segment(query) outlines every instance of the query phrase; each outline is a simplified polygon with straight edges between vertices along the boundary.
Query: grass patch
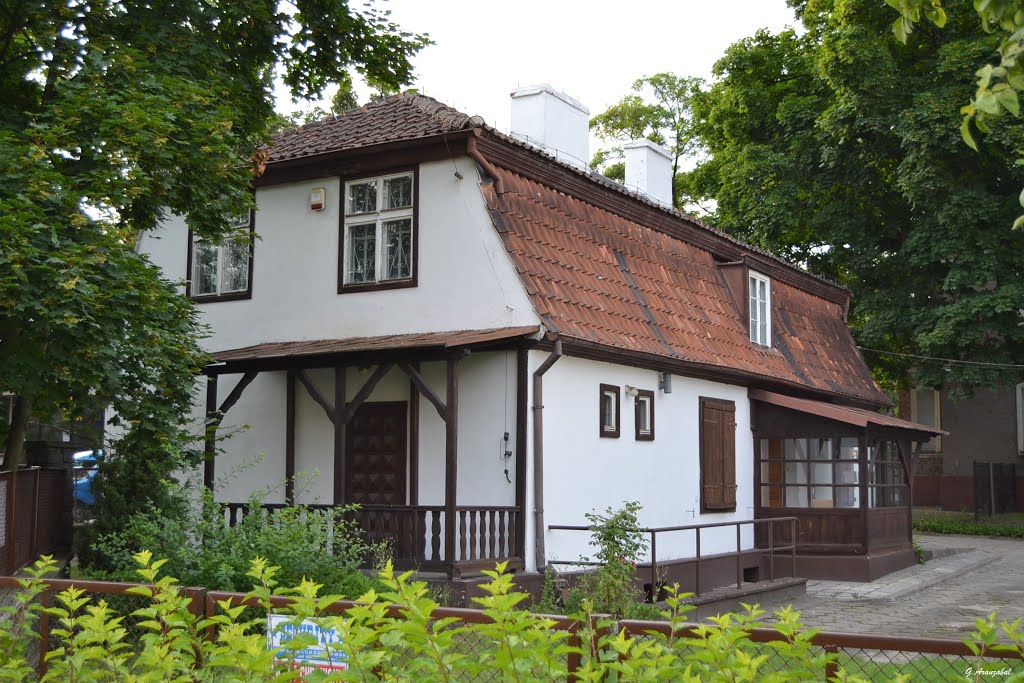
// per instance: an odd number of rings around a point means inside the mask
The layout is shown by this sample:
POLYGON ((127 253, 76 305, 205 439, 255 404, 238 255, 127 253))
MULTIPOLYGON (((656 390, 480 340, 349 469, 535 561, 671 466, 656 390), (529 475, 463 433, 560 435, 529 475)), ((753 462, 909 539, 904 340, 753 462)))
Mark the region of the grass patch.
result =
POLYGON ((934 511, 914 511, 913 530, 924 533, 971 535, 999 537, 1024 538, 1024 513, 1012 513, 987 517, 978 517, 968 512, 934 511))

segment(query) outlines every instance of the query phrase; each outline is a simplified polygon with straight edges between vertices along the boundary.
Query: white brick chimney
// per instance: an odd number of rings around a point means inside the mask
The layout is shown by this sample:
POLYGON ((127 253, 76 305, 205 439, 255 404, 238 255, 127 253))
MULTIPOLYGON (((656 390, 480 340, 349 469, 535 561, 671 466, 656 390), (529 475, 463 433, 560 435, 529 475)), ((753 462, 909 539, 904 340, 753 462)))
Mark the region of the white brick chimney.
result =
POLYGON ((550 84, 542 84, 517 89, 511 93, 511 136, 542 148, 547 153, 566 163, 585 169, 589 163, 589 109, 573 98, 552 88, 550 84))
POLYGON ((623 145, 625 160, 625 184, 632 189, 638 190, 652 199, 665 205, 672 206, 673 198, 672 159, 670 152, 664 147, 647 139, 638 139, 623 145))

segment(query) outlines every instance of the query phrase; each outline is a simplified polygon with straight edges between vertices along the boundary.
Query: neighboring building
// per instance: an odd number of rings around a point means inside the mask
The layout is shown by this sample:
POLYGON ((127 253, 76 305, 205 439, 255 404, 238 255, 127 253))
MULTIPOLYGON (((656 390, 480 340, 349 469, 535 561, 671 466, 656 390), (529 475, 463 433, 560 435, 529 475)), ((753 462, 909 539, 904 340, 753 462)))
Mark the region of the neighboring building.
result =
MULTIPOLYGON (((174 216, 141 244, 168 276, 185 281, 212 330, 205 410, 221 429, 252 425, 223 444, 226 452, 207 462, 206 481, 231 472, 217 499, 241 504, 251 492, 304 471, 319 473, 305 485, 273 488, 268 503, 361 503, 360 520, 372 538, 394 538, 397 564, 464 575, 505 558, 521 573, 588 554, 587 535, 548 527, 585 524, 585 513, 634 500, 642 503, 641 524, 654 527, 794 516, 801 518, 799 571, 803 576, 870 577, 913 562, 909 500, 910 442, 929 439, 935 431, 877 413, 890 405, 859 356, 846 322, 850 292, 739 242, 670 208, 670 165, 666 152, 648 141, 627 146, 627 178, 644 186, 635 192, 577 166, 586 156, 587 110, 572 99, 545 86, 514 92, 512 137, 422 95, 399 95, 282 134, 274 140, 265 174, 255 181, 256 212, 239 223, 260 235, 254 246, 228 241, 218 246, 192 239, 183 219, 174 216), (258 452, 263 460, 242 468, 258 452)), ((762 573, 768 529, 709 528, 701 536, 701 555, 726 555, 739 545, 747 579, 762 573)), ((658 536, 658 561, 676 560, 669 578, 692 573, 693 531, 658 536)), ((788 540, 779 524, 772 541, 788 540)))
POLYGON ((901 414, 910 416, 911 420, 942 429, 948 433, 921 444, 913 490, 914 505, 936 506, 946 510, 976 511, 982 514, 1013 512, 1024 509, 1024 448, 1024 383, 1008 388, 979 388, 969 399, 951 400, 948 392, 931 389, 915 389, 901 396, 901 414))

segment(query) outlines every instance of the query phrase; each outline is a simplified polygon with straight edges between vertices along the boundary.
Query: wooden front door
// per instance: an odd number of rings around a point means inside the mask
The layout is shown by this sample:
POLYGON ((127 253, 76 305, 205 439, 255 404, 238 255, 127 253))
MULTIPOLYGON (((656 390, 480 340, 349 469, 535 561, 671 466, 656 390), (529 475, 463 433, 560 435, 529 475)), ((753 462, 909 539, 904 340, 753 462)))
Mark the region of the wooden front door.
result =
POLYGON ((349 503, 392 505, 405 505, 406 499, 407 444, 407 404, 403 402, 364 402, 358 409, 346 428, 347 475, 345 485, 345 500, 349 503))

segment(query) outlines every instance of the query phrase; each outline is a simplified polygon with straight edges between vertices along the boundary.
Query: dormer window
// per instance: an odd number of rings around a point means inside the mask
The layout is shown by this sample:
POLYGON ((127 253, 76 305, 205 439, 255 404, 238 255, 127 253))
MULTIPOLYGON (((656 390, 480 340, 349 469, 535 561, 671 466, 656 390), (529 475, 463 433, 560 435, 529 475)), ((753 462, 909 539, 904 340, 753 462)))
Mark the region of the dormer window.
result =
POLYGON ((751 271, 749 275, 749 332, 751 341, 762 346, 771 347, 771 330, 770 281, 767 277, 751 271))
POLYGON ((253 212, 247 212, 229 220, 232 235, 218 244, 207 240, 190 238, 188 294, 198 301, 221 301, 251 297, 253 242, 251 233, 253 229, 253 212), (247 229, 250 234, 244 234, 247 229))
POLYGON ((341 263, 342 275, 339 292, 360 289, 415 286, 415 174, 410 172, 351 181, 345 184, 345 214, 343 222, 341 245, 341 263))

